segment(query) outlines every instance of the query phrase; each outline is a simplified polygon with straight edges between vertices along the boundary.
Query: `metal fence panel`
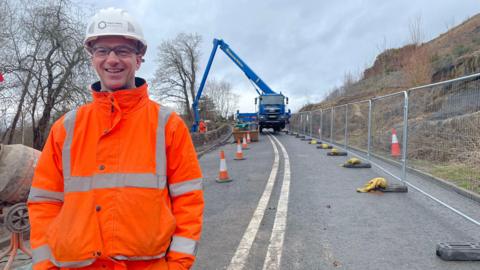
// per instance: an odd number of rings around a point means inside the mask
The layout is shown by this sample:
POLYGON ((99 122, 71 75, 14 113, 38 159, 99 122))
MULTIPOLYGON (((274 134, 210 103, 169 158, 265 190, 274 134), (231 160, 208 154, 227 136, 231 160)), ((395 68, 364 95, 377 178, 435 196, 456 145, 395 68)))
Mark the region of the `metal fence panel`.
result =
POLYGON ((345 123, 346 117, 346 110, 347 106, 345 105, 341 105, 343 106, 338 106, 334 108, 333 125, 333 142, 334 142, 341 145, 345 145, 345 133, 346 127, 345 123))
POLYGON ((315 137, 321 139, 321 116, 322 112, 321 110, 317 110, 312 112, 312 137, 315 137))
POLYGON ((321 118, 322 125, 321 129, 322 135, 322 140, 331 141, 331 124, 332 108, 328 108, 330 109, 324 109, 322 112, 322 120, 321 118))
POLYGON ((289 123, 289 129, 294 132, 299 132, 299 114, 297 113, 295 113, 291 115, 289 123))
POLYGON ((371 154, 374 155, 393 160, 399 160, 401 157, 402 142, 403 138, 404 114, 404 108, 405 100, 404 93, 402 92, 372 100, 371 129, 371 154), (400 151, 392 154, 392 141, 395 135, 399 144, 400 151))
POLYGON ((304 135, 306 134, 307 130, 307 114, 304 112, 302 112, 301 115, 300 120, 301 118, 301 130, 300 132, 304 135))
POLYGON ((362 102, 348 104, 347 115, 348 122, 347 127, 348 127, 347 134, 347 138, 348 146, 355 149, 366 153, 368 150, 368 128, 369 120, 368 122, 369 112, 369 101, 364 101, 362 102))
POLYGON ((409 91, 410 106, 409 111, 409 133, 408 157, 410 166, 420 169, 440 178, 448 180, 459 186, 475 192, 480 193, 480 137, 478 133, 480 125, 480 78, 476 77, 409 91))

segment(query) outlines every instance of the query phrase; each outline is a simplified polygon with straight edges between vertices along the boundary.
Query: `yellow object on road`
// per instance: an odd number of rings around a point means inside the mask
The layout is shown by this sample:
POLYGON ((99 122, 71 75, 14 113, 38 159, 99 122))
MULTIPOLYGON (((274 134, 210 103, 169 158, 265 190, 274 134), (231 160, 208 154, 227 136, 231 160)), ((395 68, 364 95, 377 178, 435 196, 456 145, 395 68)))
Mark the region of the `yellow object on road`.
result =
POLYGON ((369 192, 378 188, 385 188, 387 187, 387 183, 386 179, 379 177, 378 178, 374 178, 369 181, 361 188, 357 188, 357 192, 366 193, 364 192, 369 192))
POLYGON ((352 158, 348 160, 347 159, 347 164, 355 165, 356 164, 360 164, 361 162, 361 160, 357 158, 352 158))

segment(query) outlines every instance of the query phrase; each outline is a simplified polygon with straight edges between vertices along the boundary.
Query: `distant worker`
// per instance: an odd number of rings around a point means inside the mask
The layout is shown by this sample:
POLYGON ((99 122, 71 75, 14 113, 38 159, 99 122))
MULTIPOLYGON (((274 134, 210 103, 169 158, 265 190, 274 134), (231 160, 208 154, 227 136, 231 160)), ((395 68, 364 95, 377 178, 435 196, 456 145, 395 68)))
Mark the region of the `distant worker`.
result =
POLYGON ((202 133, 206 133, 207 131, 207 127, 205 121, 201 120, 200 119, 199 126, 199 132, 202 133))
POLYGON ((177 114, 149 99, 145 80, 134 76, 136 71, 140 68, 147 46, 140 27, 128 13, 120 9, 108 8, 99 11, 88 25, 84 45, 91 57, 91 62, 100 80, 90 86, 94 101, 69 112, 53 124, 36 169, 28 201, 31 227, 31 246, 33 250, 33 269, 64 269, 68 268, 91 269, 167 269, 171 270, 190 269, 194 261, 201 230, 204 204, 201 171, 187 127, 177 114))

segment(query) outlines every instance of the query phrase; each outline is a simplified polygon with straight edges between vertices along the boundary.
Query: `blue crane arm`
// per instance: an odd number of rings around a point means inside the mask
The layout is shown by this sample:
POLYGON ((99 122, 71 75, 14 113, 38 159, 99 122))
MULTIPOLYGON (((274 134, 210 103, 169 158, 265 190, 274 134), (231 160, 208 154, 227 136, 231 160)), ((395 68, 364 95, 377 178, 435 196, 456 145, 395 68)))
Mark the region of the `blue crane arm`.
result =
POLYGON ((205 70, 200 85, 193 103, 192 106, 193 111, 194 115, 194 121, 192 125, 192 132, 197 132, 198 130, 198 126, 200 119, 198 108, 198 104, 204 88, 208 74, 212 64, 218 45, 218 43, 217 39, 214 39, 213 44, 214 44, 205 70))
POLYGON ((222 40, 218 40, 214 39, 216 40, 218 45, 233 62, 240 68, 251 81, 257 85, 259 89, 264 93, 262 94, 278 94, 272 90, 258 75, 256 75, 254 71, 244 62, 241 59, 234 51, 230 49, 229 45, 227 44, 222 40))
POLYGON ((200 118, 198 108, 198 104, 201 96, 213 61, 218 47, 220 47, 231 60, 244 72, 248 79, 252 81, 258 88, 255 89, 259 95, 266 94, 277 94, 257 75, 255 73, 238 55, 236 55, 224 41, 220 39, 213 39, 213 47, 209 59, 198 90, 194 101, 192 107, 194 114, 194 122, 192 126, 192 131, 195 132, 198 130, 198 125, 200 118))

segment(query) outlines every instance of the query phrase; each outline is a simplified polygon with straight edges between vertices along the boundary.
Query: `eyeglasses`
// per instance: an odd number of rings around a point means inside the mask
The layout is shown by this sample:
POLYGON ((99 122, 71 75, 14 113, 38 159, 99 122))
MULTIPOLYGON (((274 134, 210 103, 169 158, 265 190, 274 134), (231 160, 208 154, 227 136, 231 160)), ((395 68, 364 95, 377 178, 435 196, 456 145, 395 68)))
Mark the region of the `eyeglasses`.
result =
POLYGON ((113 51, 117 57, 122 58, 127 58, 132 56, 138 54, 138 50, 135 49, 127 46, 119 46, 111 48, 105 47, 96 47, 92 48, 92 53, 93 57, 100 58, 106 58, 111 54, 109 53, 113 51))

